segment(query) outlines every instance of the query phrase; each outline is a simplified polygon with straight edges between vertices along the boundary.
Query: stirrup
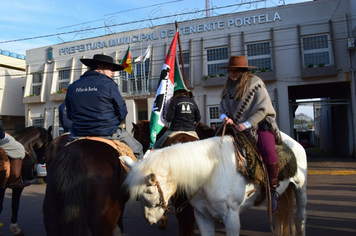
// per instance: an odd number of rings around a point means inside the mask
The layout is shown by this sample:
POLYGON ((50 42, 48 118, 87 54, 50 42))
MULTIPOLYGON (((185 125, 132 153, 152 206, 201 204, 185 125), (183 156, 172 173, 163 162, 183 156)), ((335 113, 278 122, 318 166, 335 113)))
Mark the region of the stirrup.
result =
POLYGON ((271 190, 271 208, 273 209, 271 209, 272 213, 273 213, 277 211, 279 207, 280 195, 276 190, 271 190), (274 200, 272 198, 276 199, 275 200, 276 202, 276 206, 274 210, 273 208, 273 202, 274 200))

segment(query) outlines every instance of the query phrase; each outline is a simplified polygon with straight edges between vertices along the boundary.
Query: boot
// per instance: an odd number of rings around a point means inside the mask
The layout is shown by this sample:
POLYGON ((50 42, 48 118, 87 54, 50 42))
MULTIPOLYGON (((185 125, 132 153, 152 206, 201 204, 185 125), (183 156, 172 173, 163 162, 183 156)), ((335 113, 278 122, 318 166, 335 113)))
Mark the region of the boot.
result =
POLYGON ((8 187, 11 188, 23 188, 28 186, 32 183, 24 183, 21 178, 22 159, 12 159, 10 163, 10 174, 8 183, 8 187))
POLYGON ((270 163, 266 165, 267 167, 268 174, 269 178, 271 195, 272 211, 273 212, 275 212, 277 210, 278 206, 278 201, 279 199, 278 194, 276 191, 276 190, 278 183, 278 162, 274 163, 270 163))

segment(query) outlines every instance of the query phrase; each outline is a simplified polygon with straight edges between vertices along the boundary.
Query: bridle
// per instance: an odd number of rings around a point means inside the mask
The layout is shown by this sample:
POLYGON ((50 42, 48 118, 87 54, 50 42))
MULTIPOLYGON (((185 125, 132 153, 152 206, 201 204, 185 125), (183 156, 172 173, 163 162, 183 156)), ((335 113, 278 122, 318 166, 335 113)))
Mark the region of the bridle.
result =
POLYGON ((188 205, 191 200, 198 192, 201 188, 200 188, 193 193, 190 197, 177 208, 175 212, 173 212, 170 210, 171 206, 167 206, 167 205, 164 198, 164 194, 162 189, 160 185, 158 180, 156 180, 155 184, 157 187, 161 197, 161 203, 158 205, 160 206, 166 211, 171 214, 175 215, 179 213, 188 205))

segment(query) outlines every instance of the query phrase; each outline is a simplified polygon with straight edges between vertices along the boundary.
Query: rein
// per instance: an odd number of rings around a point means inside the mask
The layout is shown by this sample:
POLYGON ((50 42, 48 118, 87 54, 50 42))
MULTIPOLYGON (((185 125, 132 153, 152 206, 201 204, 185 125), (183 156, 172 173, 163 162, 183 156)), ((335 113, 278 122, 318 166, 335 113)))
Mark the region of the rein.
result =
POLYGON ((184 202, 177 208, 176 212, 173 212, 170 210, 171 206, 167 206, 164 199, 164 194, 158 180, 155 183, 161 196, 162 204, 159 205, 164 209, 164 210, 173 215, 175 215, 181 212, 188 204, 191 200, 198 192, 201 188, 200 188, 184 202))
MULTIPOLYGON (((270 186, 268 174, 265 163, 264 162, 261 155, 257 155, 261 161, 264 173, 265 173, 266 186, 265 191, 266 189, 266 194, 267 208, 268 216, 270 223, 270 227, 273 235, 275 235, 275 232, 273 222, 272 204, 270 190, 270 186)), ((235 154, 238 161, 238 162, 242 162, 242 158, 244 159, 238 150, 234 138, 232 138, 234 146, 235 146, 235 154)), ((217 135, 223 126, 222 139, 224 136, 227 124, 226 120, 224 120, 216 133, 216 135, 217 135)), ((249 196, 253 193, 257 191, 259 189, 254 189, 249 192, 248 195, 249 196)), ((233 122, 234 130, 236 125, 235 123, 234 123, 233 122)), ((245 176, 248 178, 248 175, 245 176)), ((246 168, 244 168, 245 170, 246 172, 246 168)), ((235 132, 240 132, 238 131, 237 131, 235 132)))

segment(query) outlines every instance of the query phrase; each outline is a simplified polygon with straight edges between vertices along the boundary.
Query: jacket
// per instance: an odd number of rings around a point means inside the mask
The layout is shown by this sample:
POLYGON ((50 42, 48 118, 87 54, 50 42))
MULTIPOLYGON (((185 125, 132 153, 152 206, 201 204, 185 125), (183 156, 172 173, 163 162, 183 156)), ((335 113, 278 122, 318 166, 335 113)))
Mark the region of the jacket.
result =
POLYGON ((127 110, 126 105, 118 89, 118 85, 109 77, 101 73, 94 71, 87 71, 76 81, 70 85, 69 84, 65 101, 67 109, 67 117, 74 122, 73 123, 70 130, 72 136, 109 136, 114 135, 127 114, 127 110))
POLYGON ((184 95, 172 100, 169 106, 168 110, 166 114, 166 121, 171 122, 170 131, 195 131, 195 127, 194 122, 199 122, 201 118, 200 112, 197 105, 194 100, 191 99, 184 95))
POLYGON ((72 124, 72 121, 68 119, 67 115, 67 111, 66 107, 65 102, 61 104, 58 109, 59 111, 59 120, 61 125, 64 130, 65 133, 69 132, 70 128, 72 124))

